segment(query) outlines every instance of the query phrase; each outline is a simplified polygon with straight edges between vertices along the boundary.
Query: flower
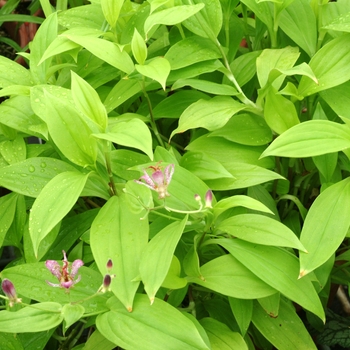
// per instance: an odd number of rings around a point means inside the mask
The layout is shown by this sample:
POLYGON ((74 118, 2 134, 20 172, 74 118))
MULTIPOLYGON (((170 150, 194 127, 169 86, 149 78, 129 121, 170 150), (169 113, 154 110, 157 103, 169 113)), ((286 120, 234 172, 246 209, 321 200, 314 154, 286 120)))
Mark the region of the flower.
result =
POLYGON ((174 164, 170 164, 162 171, 159 166, 149 167, 153 169, 153 172, 150 176, 144 169, 144 174, 139 180, 135 180, 135 182, 144 185, 152 190, 156 191, 159 195, 158 199, 163 199, 166 197, 170 196, 167 190, 172 178, 174 171, 174 164), (145 182, 140 181, 144 180, 145 182))
POLYGON ((16 303, 21 303, 22 301, 22 299, 17 297, 17 294, 13 284, 10 280, 5 278, 6 279, 3 279, 1 286, 3 290, 9 301, 9 306, 11 307, 16 303))
POLYGON ((80 275, 74 280, 75 277, 80 267, 84 265, 83 261, 79 259, 75 260, 72 264, 69 270, 69 263, 67 259, 66 252, 62 251, 64 256, 62 268, 57 261, 53 260, 47 260, 45 263, 46 266, 54 276, 58 279, 59 283, 55 284, 48 281, 46 281, 50 286, 57 287, 61 287, 67 289, 71 288, 74 285, 80 281, 81 277, 80 275))
POLYGON ((212 208, 212 205, 213 195, 211 190, 209 190, 206 192, 205 199, 205 208, 212 208))

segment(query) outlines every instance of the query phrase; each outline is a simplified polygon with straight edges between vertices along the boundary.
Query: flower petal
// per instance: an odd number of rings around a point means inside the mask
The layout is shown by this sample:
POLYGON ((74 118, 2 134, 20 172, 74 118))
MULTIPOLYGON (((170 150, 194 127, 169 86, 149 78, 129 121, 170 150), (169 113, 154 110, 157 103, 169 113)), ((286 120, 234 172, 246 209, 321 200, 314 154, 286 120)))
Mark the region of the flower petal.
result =
POLYGON ((73 280, 75 276, 76 275, 80 267, 84 265, 84 262, 82 260, 78 259, 76 260, 72 263, 72 266, 70 276, 71 276, 73 280))
POLYGON ((52 274, 60 280, 61 278, 61 268, 57 261, 53 260, 47 260, 45 263, 46 267, 49 269, 52 274))

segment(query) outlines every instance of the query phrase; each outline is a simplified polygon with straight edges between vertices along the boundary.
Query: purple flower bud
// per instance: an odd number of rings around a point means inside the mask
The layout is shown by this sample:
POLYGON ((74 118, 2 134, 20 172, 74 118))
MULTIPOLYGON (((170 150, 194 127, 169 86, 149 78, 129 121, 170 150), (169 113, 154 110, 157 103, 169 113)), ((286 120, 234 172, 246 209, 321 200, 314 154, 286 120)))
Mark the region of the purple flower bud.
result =
POLYGON ((108 274, 106 274, 104 278, 103 285, 105 289, 108 289, 110 287, 111 281, 112 280, 110 275, 108 274))
POLYGON ((5 278, 6 279, 3 279, 1 286, 5 294, 9 300, 9 306, 12 307, 15 303, 19 303, 22 301, 21 299, 17 297, 17 294, 15 288, 13 284, 10 280, 5 278))
POLYGON ((107 262, 106 266, 108 271, 110 271, 112 269, 113 265, 112 259, 109 259, 107 262))
POLYGON ((206 192, 205 199, 205 208, 212 208, 212 205, 213 195, 211 190, 209 190, 206 192))

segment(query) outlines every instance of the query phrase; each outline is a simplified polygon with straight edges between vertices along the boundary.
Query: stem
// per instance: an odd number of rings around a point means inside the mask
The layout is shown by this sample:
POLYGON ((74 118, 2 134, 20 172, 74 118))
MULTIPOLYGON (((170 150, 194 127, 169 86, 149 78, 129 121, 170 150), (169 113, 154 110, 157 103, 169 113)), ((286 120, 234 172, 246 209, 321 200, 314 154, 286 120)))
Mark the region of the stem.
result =
POLYGON ((108 174, 109 180, 109 186, 111 194, 112 195, 118 195, 115 184, 111 167, 110 148, 110 143, 108 140, 105 144, 105 156, 106 166, 108 174))
POLYGON ((246 40, 247 46, 248 44, 249 51, 253 51, 249 35, 248 34, 248 26, 247 17, 248 19, 247 12, 247 6, 242 3, 241 2, 242 9, 243 21, 244 31, 244 35, 246 40))

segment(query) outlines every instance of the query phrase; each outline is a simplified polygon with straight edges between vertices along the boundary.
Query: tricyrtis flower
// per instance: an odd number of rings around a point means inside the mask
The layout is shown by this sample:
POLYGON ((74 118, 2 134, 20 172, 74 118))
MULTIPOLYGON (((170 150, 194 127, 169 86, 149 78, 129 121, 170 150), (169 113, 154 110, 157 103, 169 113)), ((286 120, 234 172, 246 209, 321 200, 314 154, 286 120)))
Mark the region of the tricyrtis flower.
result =
POLYGON ((83 261, 79 259, 75 260, 72 264, 70 269, 69 267, 69 263, 66 256, 66 252, 62 251, 64 256, 62 268, 57 261, 53 260, 47 260, 45 263, 46 266, 54 276, 58 279, 59 283, 55 284, 48 281, 46 281, 50 286, 57 287, 61 287, 67 289, 71 288, 74 285, 80 281, 81 277, 80 275, 74 280, 75 277, 80 267, 84 265, 83 261))
POLYGON ((11 308, 14 304, 23 302, 22 301, 22 299, 17 297, 16 291, 12 282, 9 280, 5 278, 3 280, 1 285, 2 289, 9 301, 9 305, 11 308))
POLYGON ((174 164, 170 164, 162 171, 159 166, 153 167, 149 167, 154 171, 150 176, 144 169, 144 175, 138 180, 134 180, 138 183, 146 186, 152 190, 157 191, 159 199, 163 199, 169 195, 167 189, 171 181, 174 171, 174 164), (140 181, 144 179, 144 182, 140 181))

